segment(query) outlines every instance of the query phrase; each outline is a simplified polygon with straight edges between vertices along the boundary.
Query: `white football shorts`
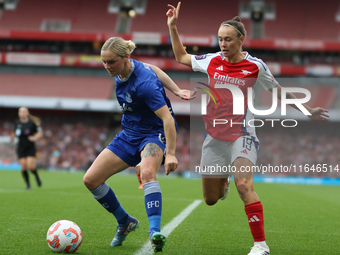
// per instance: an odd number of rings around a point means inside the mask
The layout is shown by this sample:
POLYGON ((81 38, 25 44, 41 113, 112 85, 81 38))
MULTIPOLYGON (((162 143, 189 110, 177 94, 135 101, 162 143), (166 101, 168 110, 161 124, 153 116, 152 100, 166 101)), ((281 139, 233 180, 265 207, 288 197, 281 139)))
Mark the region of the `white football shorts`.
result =
POLYGON ((257 154, 259 147, 259 143, 254 137, 248 136, 242 136, 231 142, 220 141, 211 137, 208 133, 202 145, 202 155, 200 165, 200 173, 204 175, 228 175, 233 174, 235 170, 232 166, 233 162, 239 157, 248 158, 255 166, 257 159, 257 154))

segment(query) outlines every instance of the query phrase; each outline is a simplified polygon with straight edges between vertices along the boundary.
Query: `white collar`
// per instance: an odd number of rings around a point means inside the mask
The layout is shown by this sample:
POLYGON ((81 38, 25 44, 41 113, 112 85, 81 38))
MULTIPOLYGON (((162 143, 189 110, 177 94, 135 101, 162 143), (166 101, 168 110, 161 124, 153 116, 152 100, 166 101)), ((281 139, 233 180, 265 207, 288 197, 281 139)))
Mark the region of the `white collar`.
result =
POLYGON ((131 64, 131 70, 129 74, 126 78, 121 79, 119 76, 120 75, 117 75, 118 79, 122 82, 123 82, 127 81, 130 77, 133 71, 134 71, 135 65, 133 61, 129 60, 131 64))

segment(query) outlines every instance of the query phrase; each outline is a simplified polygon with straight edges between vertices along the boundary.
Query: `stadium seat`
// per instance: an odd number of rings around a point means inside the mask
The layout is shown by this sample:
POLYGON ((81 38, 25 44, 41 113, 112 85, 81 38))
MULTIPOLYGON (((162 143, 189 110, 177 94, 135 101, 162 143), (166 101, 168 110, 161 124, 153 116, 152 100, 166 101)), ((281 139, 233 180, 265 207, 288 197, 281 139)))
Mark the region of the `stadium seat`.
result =
POLYGON ((117 14, 108 13, 107 8, 108 8, 109 0, 94 1, 90 0, 51 0, 47 1, 33 0, 20 0, 16 10, 5 10, 0 19, 0 29, 21 30, 39 31, 42 23, 44 19, 55 20, 62 20, 71 21, 71 31, 76 32, 114 32, 115 26, 117 19, 117 14))
POLYGON ((96 99, 110 99, 113 87, 113 81, 108 77, 98 77, 70 76, 48 75, 17 74, 4 74, 0 74, 1 85, 1 95, 22 96, 49 97, 87 98, 96 99))

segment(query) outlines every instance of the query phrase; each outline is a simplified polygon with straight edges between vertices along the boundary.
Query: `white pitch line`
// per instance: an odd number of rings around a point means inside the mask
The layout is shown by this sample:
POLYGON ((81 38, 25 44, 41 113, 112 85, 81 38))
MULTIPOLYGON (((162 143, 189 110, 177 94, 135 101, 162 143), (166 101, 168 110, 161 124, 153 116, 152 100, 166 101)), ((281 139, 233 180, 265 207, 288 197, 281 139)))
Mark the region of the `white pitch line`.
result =
MULTIPOLYGON (((161 232, 167 237, 168 237, 175 228, 180 224, 181 224, 184 219, 203 201, 201 200, 196 200, 192 203, 186 208, 178 215, 174 218, 166 225, 162 228, 161 232)), ((154 254, 153 250, 152 249, 150 241, 148 241, 142 248, 135 253, 135 255, 143 255, 154 254)))

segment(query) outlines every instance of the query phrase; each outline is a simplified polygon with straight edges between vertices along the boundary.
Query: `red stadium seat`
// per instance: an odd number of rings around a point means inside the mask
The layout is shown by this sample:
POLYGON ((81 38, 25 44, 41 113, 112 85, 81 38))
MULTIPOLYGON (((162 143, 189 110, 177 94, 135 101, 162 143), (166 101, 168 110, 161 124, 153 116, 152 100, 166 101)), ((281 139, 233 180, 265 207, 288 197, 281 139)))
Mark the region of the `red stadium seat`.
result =
MULTIPOLYGON (((311 98, 307 105, 313 108, 316 107, 322 107, 327 109, 331 109, 337 98, 337 92, 335 88, 334 87, 326 86, 322 86, 314 87, 316 86, 312 86, 308 87, 304 87, 309 90, 311 94, 311 98)), ((261 90, 260 95, 258 95, 259 102, 259 106, 265 107, 269 109, 269 108, 272 104, 272 94, 263 90, 261 90)), ((302 95, 300 94, 296 94, 294 95, 298 98, 302 97, 302 95)), ((300 86, 288 86, 291 87, 302 87, 300 86)), ((278 101, 278 108, 280 105, 280 101, 278 101)))
POLYGON ((329 0, 323 4, 317 1, 299 0, 295 0, 293 5, 291 1, 281 0, 271 1, 267 0, 266 2, 275 2, 276 20, 264 20, 265 35, 265 39, 275 39, 279 38, 294 39, 314 39, 330 41, 337 41, 339 36, 340 26, 340 22, 336 22, 335 18, 340 6, 340 2, 337 0, 329 0))
POLYGON ((47 97, 85 98, 96 99, 110 99, 113 87, 112 79, 104 77, 99 77, 69 76, 47 75, 16 74, 0 74, 1 86, 0 93, 1 95, 22 96, 47 97))
POLYGON ((46 1, 36 0, 20 0, 15 11, 9 10, 4 11, 0 19, 0 29, 21 30, 28 30, 39 31, 43 20, 45 19, 54 20, 66 20, 71 21, 71 31, 76 32, 114 32, 117 19, 117 14, 108 13, 107 8, 108 8, 109 0, 94 1, 92 0, 50 0, 46 1))
MULTIPOLYGON (((228 2, 227 8, 223 1, 217 0, 212 0, 207 4, 193 0, 187 0, 182 2, 182 5, 180 11, 180 16, 178 22, 178 29, 181 35, 182 34, 216 35, 220 24, 224 21, 232 18, 238 15, 238 2, 228 2)), ((149 0, 147 3, 146 13, 143 15, 137 15, 135 19, 132 21, 131 32, 139 31, 140 32, 157 32, 165 34, 168 34, 167 20, 166 13, 168 9, 167 4, 168 2, 156 0, 149 0)), ((177 1, 171 3, 177 6, 177 1)))
MULTIPOLYGON (((16 10, 5 10, 0 18, 0 30, 28 30, 39 31, 44 19, 55 20, 65 20, 71 22, 71 32, 114 33, 117 21, 117 14, 108 13, 109 0, 94 1, 90 0, 51 0, 47 1, 35 0, 20 0, 16 10)), ((264 20, 264 39, 276 39, 280 38, 291 39, 316 39, 330 41, 337 41, 339 36, 340 24, 335 18, 339 10, 339 0, 328 0, 326 4, 321 4, 317 1, 299 0, 294 1, 294 7, 290 1, 282 0, 264 0, 268 3, 274 3, 276 15, 275 20, 264 20)), ((182 4, 178 26, 181 35, 216 35, 219 26, 223 21, 228 20, 239 14, 239 1, 228 2, 228 7, 222 0, 209 0, 209 5, 193 0, 186 0, 182 4)), ((132 19, 129 33, 136 32, 149 32, 160 33, 164 35, 168 35, 167 19, 165 14, 168 9, 167 2, 156 0, 147 0, 145 15, 138 14, 132 19)), ((250 36, 250 20, 243 18, 243 22, 250 36)))

